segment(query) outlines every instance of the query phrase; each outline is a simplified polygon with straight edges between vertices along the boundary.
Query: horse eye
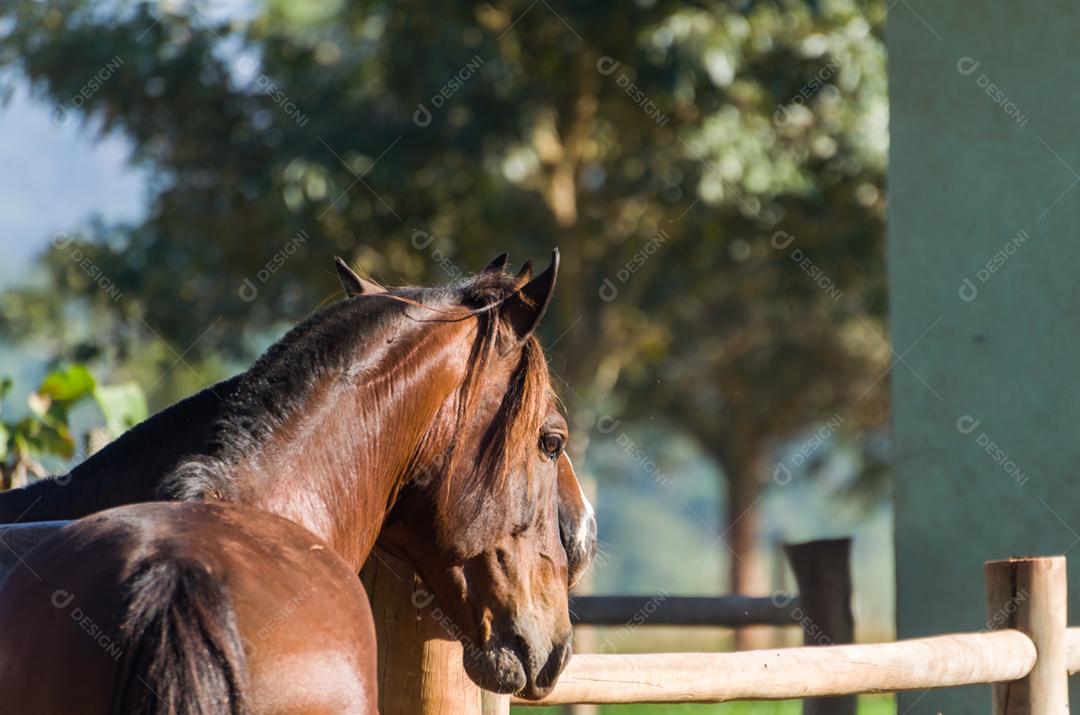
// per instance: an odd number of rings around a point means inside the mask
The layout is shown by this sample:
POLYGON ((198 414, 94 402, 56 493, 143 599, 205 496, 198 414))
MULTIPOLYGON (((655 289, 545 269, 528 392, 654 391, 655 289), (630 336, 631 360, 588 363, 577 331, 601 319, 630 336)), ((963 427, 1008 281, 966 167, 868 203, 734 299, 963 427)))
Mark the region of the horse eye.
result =
POLYGON ((541 449, 553 460, 557 458, 561 453, 564 442, 563 438, 559 434, 550 433, 542 436, 540 442, 541 449))

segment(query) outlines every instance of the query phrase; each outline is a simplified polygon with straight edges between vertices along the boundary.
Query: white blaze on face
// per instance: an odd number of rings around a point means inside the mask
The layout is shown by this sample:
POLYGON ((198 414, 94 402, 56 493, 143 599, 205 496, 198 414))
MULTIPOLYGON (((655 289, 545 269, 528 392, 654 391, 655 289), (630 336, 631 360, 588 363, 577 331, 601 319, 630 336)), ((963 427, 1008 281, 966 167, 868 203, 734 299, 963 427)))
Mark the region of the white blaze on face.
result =
MULTIPOLYGON (((588 551, 587 543, 588 543, 590 526, 595 523, 595 511, 593 506, 581 487, 578 483, 580 496, 585 508, 585 509, 574 536, 574 542, 578 550, 584 552, 588 551)), ((573 466, 568 454, 566 456, 567 461, 573 471, 573 466)))

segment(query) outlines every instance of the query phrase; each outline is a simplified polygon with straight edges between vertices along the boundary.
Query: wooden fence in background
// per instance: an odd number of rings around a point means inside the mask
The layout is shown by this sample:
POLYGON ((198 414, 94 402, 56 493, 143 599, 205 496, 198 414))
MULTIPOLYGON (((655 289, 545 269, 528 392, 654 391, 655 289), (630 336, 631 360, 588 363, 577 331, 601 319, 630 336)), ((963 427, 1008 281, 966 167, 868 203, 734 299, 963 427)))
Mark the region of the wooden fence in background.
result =
MULTIPOLYGON (((769 597, 723 596, 701 597, 673 596, 666 594, 631 596, 580 596, 572 599, 571 610, 573 624, 587 626, 610 626, 634 629, 641 626, 706 626, 734 628, 751 626, 802 627, 805 646, 848 644, 854 642, 854 620, 852 611, 851 538, 841 538, 785 545, 784 551, 796 579, 799 596, 777 593, 769 597)), ((804 699, 803 715, 855 715, 857 704, 854 695, 804 699)), ((589 644, 596 649, 595 637, 589 644)))
MULTIPOLYGON (((1064 556, 991 562, 986 565, 988 615, 987 630, 869 645, 826 645, 727 653, 688 653, 574 656, 552 693, 543 702, 512 701, 518 706, 543 706, 577 703, 615 704, 638 703, 713 703, 737 700, 767 700, 846 696, 984 684, 993 685, 993 715, 1068 715, 1067 675, 1080 670, 1080 629, 1066 628, 1066 585, 1064 556)), ((423 676, 397 707, 393 693, 403 692, 393 679, 380 680, 386 690, 384 715, 411 713, 449 715, 506 715, 512 698, 486 695, 460 678, 447 688, 448 674, 461 672, 461 648, 434 629, 424 635, 443 644, 437 656, 423 663, 431 677, 429 689, 423 676)), ((393 614, 399 601, 381 602, 376 597, 376 608, 393 614)))

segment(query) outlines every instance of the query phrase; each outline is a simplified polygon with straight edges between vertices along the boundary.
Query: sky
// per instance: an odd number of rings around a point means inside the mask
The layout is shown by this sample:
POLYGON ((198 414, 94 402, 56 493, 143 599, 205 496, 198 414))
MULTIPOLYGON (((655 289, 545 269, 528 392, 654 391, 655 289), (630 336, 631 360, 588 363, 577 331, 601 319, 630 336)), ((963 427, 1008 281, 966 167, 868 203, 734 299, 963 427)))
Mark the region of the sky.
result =
POLYGON ((95 213, 108 221, 139 219, 144 209, 143 177, 140 172, 128 166, 129 144, 120 136, 101 137, 77 116, 70 116, 63 125, 53 119, 53 106, 33 97, 26 81, 18 80, 9 104, 0 108, 0 287, 14 284, 24 277, 56 231, 74 229, 95 213))
MULTIPOLYGON (((17 88, 7 105, 0 104, 0 289, 23 279, 56 230, 72 230, 97 213, 107 222, 141 219, 145 209, 144 175, 127 165, 131 145, 121 136, 102 137, 73 112, 62 125, 53 119, 53 103, 35 98, 26 79, 8 74, 0 75, 0 88, 9 82, 17 88)), ((208 23, 248 21, 258 15, 263 4, 257 0, 210 0, 200 5, 199 18, 208 23)), ((159 2, 162 12, 183 11, 184 2, 159 2)))

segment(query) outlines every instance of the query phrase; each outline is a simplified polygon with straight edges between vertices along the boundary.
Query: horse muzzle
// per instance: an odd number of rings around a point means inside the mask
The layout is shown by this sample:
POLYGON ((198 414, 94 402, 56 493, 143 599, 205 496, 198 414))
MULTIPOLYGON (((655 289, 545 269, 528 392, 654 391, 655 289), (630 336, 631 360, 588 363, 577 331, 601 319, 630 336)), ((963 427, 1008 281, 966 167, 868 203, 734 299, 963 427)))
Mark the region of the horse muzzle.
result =
POLYGON ((525 699, 534 700, 542 699, 550 692, 569 660, 572 652, 572 630, 553 643, 549 637, 538 633, 519 632, 492 639, 487 648, 465 653, 465 669, 470 678, 482 688, 500 693, 515 694, 525 699))

